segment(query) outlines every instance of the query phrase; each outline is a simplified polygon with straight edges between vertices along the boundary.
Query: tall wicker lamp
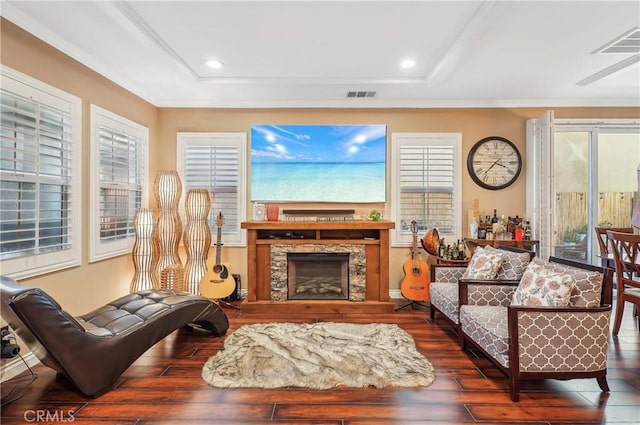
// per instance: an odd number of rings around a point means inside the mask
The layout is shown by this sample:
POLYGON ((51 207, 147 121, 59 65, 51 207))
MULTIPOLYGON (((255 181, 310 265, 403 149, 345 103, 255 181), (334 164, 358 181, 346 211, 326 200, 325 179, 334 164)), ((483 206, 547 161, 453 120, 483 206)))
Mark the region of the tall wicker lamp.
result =
POLYGON ((152 209, 146 208, 141 208, 135 213, 134 222, 135 240, 132 252, 132 256, 134 267, 134 275, 130 287, 130 293, 138 291, 156 288, 159 286, 158 277, 156 270, 156 266, 158 259, 158 251, 157 246, 154 242, 155 222, 155 213, 152 209))
POLYGON ((207 220, 211 206, 211 196, 207 189, 193 189, 188 191, 185 201, 186 224, 183 238, 186 255, 185 275, 184 275, 186 290, 194 294, 198 294, 199 282, 206 273, 207 269, 206 261, 211 243, 211 231, 207 220))
POLYGON ((161 271, 172 264, 182 265, 178 250, 179 244, 182 234, 182 223, 179 215, 178 208, 179 199, 182 191, 182 186, 180 178, 176 171, 162 171, 158 173, 154 182, 154 193, 158 206, 158 213, 156 221, 156 236, 155 240, 159 250, 159 257, 156 267, 156 272, 159 277, 161 271))

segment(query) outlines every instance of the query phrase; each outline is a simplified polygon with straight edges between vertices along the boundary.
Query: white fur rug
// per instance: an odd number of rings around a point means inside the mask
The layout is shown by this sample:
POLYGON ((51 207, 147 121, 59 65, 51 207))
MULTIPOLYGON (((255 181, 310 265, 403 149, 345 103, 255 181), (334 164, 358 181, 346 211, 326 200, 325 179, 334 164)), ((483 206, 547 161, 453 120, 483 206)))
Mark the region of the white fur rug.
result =
POLYGON ((318 389, 327 389, 339 386, 356 387, 405 387, 428 386, 434 381, 434 369, 428 360, 416 350, 412 336, 394 324, 359 324, 323 322, 308 324, 278 323, 244 325, 229 335, 224 342, 224 349, 208 360, 202 369, 202 377, 211 386, 225 388, 266 388, 299 387, 318 389))

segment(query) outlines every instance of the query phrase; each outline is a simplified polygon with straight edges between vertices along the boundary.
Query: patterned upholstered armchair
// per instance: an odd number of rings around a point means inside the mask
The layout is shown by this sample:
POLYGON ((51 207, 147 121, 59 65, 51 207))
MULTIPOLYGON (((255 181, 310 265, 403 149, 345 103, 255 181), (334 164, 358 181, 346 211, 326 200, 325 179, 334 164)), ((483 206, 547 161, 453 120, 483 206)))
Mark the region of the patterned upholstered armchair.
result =
MULTIPOLYGON (((459 299, 458 280, 466 278, 465 273, 468 267, 448 264, 431 265, 430 302, 430 318, 434 320, 437 312, 441 314, 457 328, 459 324, 459 299)), ((536 253, 509 246, 498 246, 497 248, 487 247, 488 251, 501 253, 503 260, 496 272, 494 280, 502 282, 509 280, 513 286, 518 283, 526 267, 536 253)), ((490 281, 484 277, 481 281, 490 281)))
POLYGON ((611 270, 551 257, 549 263, 535 258, 528 267, 518 286, 492 282, 487 284, 460 281, 460 339, 462 350, 469 343, 480 349, 510 380, 510 396, 513 401, 519 401, 520 381, 526 379, 555 379, 596 378, 602 391, 610 391, 606 380, 607 358, 613 275, 611 270), (526 300, 526 294, 535 294, 532 298, 526 300))

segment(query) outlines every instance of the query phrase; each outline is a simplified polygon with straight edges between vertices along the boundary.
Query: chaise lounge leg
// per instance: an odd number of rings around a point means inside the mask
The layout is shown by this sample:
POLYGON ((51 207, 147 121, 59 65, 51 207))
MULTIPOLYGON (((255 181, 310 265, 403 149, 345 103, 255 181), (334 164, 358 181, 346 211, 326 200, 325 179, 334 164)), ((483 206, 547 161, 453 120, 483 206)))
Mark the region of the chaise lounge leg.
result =
POLYGON ((429 309, 430 315, 430 319, 433 320, 435 319, 435 309, 430 303, 429 309))
POLYGON ((610 391, 606 378, 606 376, 596 377, 599 386, 603 392, 608 392, 610 391))

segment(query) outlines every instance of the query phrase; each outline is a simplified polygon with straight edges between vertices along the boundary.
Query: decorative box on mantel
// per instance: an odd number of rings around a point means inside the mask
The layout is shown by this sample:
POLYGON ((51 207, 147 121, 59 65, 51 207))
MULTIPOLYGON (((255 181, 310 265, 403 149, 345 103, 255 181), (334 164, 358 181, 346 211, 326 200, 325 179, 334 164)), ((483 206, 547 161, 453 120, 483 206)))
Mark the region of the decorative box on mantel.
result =
MULTIPOLYGON (((266 311, 273 313, 293 313, 298 312, 331 313, 357 312, 378 313, 393 312, 394 305, 389 298, 389 230, 396 226, 393 222, 384 220, 378 221, 347 220, 343 221, 250 221, 240 223, 248 233, 247 259, 248 263, 247 296, 241 306, 243 311, 251 312, 266 311), (326 265, 310 264, 293 269, 289 259, 304 253, 306 262, 314 255, 318 255, 320 263, 327 263, 327 267, 342 261, 343 266, 334 266, 326 272, 317 272, 318 289, 308 292, 319 296, 298 297, 296 293, 301 291, 287 286, 292 285, 296 274, 308 274, 326 265), (343 285, 326 283, 335 274, 338 281, 343 280, 343 285), (335 254, 336 260, 326 259, 335 254)), ((306 288, 310 284, 306 283, 298 287, 306 288)))

